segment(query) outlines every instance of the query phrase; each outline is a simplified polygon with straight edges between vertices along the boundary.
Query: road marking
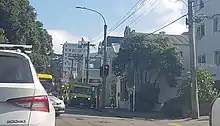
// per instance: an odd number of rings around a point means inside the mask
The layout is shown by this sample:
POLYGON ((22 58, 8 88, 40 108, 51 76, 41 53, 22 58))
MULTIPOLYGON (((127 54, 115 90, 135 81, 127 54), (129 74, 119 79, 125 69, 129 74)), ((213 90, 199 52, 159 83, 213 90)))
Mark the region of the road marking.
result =
POLYGON ((170 123, 167 125, 172 126, 183 126, 181 124, 175 123, 170 123))

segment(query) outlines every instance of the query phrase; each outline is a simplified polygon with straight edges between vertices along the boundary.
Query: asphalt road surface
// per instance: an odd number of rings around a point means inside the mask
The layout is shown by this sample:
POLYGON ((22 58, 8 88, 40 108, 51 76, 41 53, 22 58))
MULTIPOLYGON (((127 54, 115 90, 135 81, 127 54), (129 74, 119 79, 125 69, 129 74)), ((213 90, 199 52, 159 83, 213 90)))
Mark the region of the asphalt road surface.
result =
POLYGON ((148 119, 150 120, 134 119, 123 118, 113 117, 108 117, 108 115, 104 113, 91 110, 87 109, 81 109, 74 108, 70 109, 67 109, 67 113, 61 115, 60 117, 56 118, 56 126, 208 126, 208 122, 206 119, 202 120, 196 120, 198 121, 192 120, 154 120, 148 119))

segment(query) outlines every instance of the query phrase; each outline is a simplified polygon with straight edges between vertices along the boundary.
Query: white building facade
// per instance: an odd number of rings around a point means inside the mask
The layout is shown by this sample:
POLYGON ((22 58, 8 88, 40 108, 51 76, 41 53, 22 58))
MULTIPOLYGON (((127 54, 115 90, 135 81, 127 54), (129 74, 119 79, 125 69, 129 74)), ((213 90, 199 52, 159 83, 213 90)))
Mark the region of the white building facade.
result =
POLYGON ((196 0, 196 1, 195 5, 199 5, 195 10, 196 12, 199 8, 200 9, 196 14, 196 16, 201 17, 201 22, 197 23, 196 24, 196 37, 197 57, 198 68, 203 68, 209 71, 213 76, 216 81, 220 80, 220 31, 220 9, 219 4, 220 6, 220 0, 214 0, 208 1, 196 0), (207 18, 203 18, 205 15, 206 17, 207 18))
POLYGON ((87 49, 85 45, 84 47, 82 44, 84 42, 80 41, 77 43, 67 43, 67 42, 63 44, 63 68, 62 66, 63 72, 63 82, 64 82, 68 83, 71 77, 74 79, 78 78, 77 77, 77 65, 79 61, 80 60, 84 57, 85 57, 87 53, 87 49))

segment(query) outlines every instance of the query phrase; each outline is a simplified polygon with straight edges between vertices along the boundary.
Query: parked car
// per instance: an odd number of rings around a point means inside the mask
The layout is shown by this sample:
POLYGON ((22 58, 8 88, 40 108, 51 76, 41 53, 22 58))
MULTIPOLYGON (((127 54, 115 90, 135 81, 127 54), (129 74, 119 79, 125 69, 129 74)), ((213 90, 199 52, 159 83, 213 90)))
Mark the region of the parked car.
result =
POLYGON ((220 117, 220 112, 219 114, 220 108, 220 97, 218 97, 212 102, 210 112, 209 122, 211 124, 208 126, 219 126, 220 124, 219 120, 218 120, 220 117))
POLYGON ((17 45, 12 45, 0 44, 0 48, 5 48, 0 51, 0 125, 3 126, 9 125, 12 126, 16 126, 20 125, 25 126, 55 126, 55 111, 48 97, 47 93, 41 84, 38 78, 34 67, 29 57, 24 53, 20 51, 5 50, 7 48, 26 48, 25 46, 17 45))
POLYGON ((65 106, 64 101, 50 94, 49 97, 49 98, 52 103, 52 104, 54 107, 56 115, 56 117, 60 116, 60 114, 65 113, 65 106))

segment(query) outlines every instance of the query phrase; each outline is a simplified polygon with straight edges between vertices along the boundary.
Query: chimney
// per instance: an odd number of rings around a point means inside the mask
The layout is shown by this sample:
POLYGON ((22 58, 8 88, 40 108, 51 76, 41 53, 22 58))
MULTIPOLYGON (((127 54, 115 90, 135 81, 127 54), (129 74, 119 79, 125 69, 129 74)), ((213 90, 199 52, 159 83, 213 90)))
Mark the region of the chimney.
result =
POLYGON ((166 32, 163 31, 159 32, 159 34, 166 34, 164 33, 166 32))

